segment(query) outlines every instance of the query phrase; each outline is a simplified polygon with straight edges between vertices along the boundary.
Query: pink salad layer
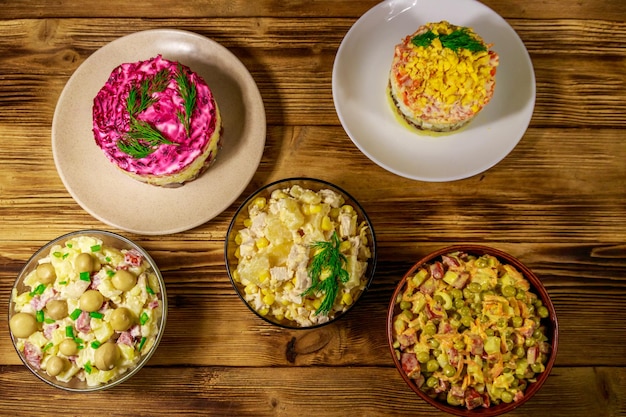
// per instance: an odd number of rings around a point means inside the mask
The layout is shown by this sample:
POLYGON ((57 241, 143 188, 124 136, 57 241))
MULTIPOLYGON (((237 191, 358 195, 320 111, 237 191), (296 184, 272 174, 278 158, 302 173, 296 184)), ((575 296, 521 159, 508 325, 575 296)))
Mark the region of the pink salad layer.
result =
POLYGON ((161 132, 164 137, 178 145, 162 144, 151 154, 139 159, 134 158, 120 150, 117 144, 129 130, 130 116, 126 107, 126 101, 132 86, 137 86, 145 79, 164 69, 168 69, 172 75, 177 71, 178 63, 164 59, 160 55, 150 60, 123 64, 114 69, 105 85, 94 98, 93 115, 93 130, 96 142, 110 160, 123 170, 140 175, 169 175, 177 173, 191 163, 206 150, 207 144, 215 132, 217 107, 212 93, 205 81, 187 67, 182 67, 190 82, 196 86, 197 94, 197 103, 192 114, 189 136, 176 113, 184 110, 184 103, 175 80, 173 76, 164 91, 154 93, 155 103, 136 116, 137 120, 147 121, 161 132))

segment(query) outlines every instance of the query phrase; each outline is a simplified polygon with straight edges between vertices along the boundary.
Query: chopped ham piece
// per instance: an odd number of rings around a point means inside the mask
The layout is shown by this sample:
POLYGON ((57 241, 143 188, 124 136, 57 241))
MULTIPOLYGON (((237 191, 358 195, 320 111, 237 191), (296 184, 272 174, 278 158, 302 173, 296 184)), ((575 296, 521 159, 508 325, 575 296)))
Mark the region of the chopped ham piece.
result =
POLYGON ((471 410, 480 406, 483 405, 483 398, 481 394, 480 394, 475 390, 471 388, 466 390, 465 395, 465 403, 468 410, 471 410))
POLYGON ((82 311, 79 317, 76 319, 75 324, 76 329, 81 332, 86 333, 90 332, 91 329, 90 324, 91 318, 88 312, 84 311, 82 311))
POLYGON ((401 362, 403 371, 411 378, 416 378, 420 373, 420 367, 416 357, 416 353, 402 353, 401 358, 401 362))
POLYGON ((129 330, 121 333, 117 340, 118 345, 119 344, 125 344, 129 346, 133 346, 134 342, 134 339, 129 330))
POLYGON ((455 267, 459 267, 460 265, 459 261, 455 258, 450 256, 442 255, 442 259, 443 263, 449 267, 453 268, 455 267))
POLYGON ((444 269, 442 263, 438 261, 437 261, 430 265, 430 272, 432 277, 436 279, 442 279, 444 275, 444 269))
POLYGON ((144 259, 142 254, 136 250, 134 249, 129 249, 125 254, 124 261, 129 264, 133 266, 139 266, 142 264, 143 260, 144 259))
POLYGON ((24 347, 24 355, 26 359, 31 365, 34 368, 38 370, 41 368, 42 351, 39 347, 27 341, 26 340, 24 347))

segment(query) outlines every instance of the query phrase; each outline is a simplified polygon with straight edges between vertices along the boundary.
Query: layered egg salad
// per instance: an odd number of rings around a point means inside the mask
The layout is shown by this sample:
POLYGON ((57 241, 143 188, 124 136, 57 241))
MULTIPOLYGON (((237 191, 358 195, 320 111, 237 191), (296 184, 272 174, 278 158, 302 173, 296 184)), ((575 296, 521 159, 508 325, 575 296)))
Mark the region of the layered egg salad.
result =
POLYGON ((244 299, 255 311, 273 321, 307 327, 327 322, 350 307, 366 286, 365 274, 371 254, 368 243, 368 224, 357 213, 352 205, 346 204, 343 196, 329 189, 315 191, 294 185, 286 188, 273 191, 269 198, 257 197, 250 202, 244 226, 235 236, 237 265, 232 274, 234 281, 242 285, 244 299))
POLYGON ((162 314, 162 303, 159 298, 160 286, 156 275, 143 255, 134 249, 119 249, 106 245, 98 237, 78 236, 51 247, 49 254, 40 260, 37 268, 29 272, 23 282, 26 291, 20 293, 16 287, 12 293, 14 312, 10 320, 10 328, 16 342, 16 347, 33 369, 44 372, 59 381, 67 383, 76 378, 91 387, 107 383, 133 368, 155 343, 162 314))
POLYGON ((470 409, 520 401, 528 384, 534 382, 539 374, 545 371, 551 348, 543 321, 549 317, 549 310, 531 289, 530 284, 516 268, 491 255, 478 256, 455 251, 424 265, 411 277, 407 278, 405 288, 397 297, 393 327, 394 349, 403 372, 426 394, 445 403, 470 409))

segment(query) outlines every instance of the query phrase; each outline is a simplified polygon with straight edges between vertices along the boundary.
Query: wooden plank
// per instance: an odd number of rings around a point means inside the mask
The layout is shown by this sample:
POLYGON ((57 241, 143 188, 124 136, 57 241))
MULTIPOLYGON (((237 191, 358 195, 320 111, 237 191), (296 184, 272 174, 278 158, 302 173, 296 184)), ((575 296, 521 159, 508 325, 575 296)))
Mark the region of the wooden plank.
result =
MULTIPOLYGON (((49 18, 118 17, 122 16, 146 18, 168 18, 173 15, 181 18, 198 17, 250 16, 294 17, 312 16, 357 18, 380 2, 377 0, 317 0, 299 1, 265 0, 250 2, 243 0, 214 1, 206 0, 195 0, 191 3, 163 2, 156 0, 143 0, 129 3, 123 0, 114 0, 103 3, 94 9, 84 7, 82 0, 58 2, 14 0, 0 10, 0 19, 13 18, 49 18)), ((505 18, 520 17, 537 19, 558 18, 563 16, 563 2, 556 0, 486 0, 482 2, 505 18)), ((599 0, 591 2, 575 2, 567 4, 567 15, 573 18, 616 20, 623 20, 626 15, 626 5, 618 0, 599 0)))
MULTIPOLYGON (((426 415, 445 416, 420 398, 408 388, 395 369, 352 366, 332 369, 321 366, 310 367, 234 368, 223 367, 167 368, 148 366, 124 384, 105 391, 86 394, 68 393, 48 386, 31 375, 24 367, 0 366, 0 386, 20 388, 0 397, 0 409, 13 410, 12 415, 34 417, 56 414, 61 406, 64 414, 87 416, 126 416, 130 413, 135 416, 151 416, 170 415, 174 412, 179 415, 226 416, 278 416, 315 415, 323 409, 323 415, 350 417, 426 415), (99 404, 95 410, 92 404, 99 404)), ((626 367, 599 368, 574 368, 556 367, 541 390, 525 404, 508 415, 565 417, 579 415, 617 416, 626 413, 624 382, 626 378, 626 367)))
MULTIPOLYGON (((260 18, 256 20, 244 19, 220 19, 219 25, 207 25, 205 20, 163 20, 157 26, 191 30, 214 39, 230 49, 250 69, 264 100, 269 125, 339 125, 333 104, 331 87, 333 62, 343 34, 349 29, 350 21, 346 19, 288 19, 260 18), (312 47, 309 42, 311 36, 316 36, 316 46, 312 47)), ((531 126, 619 128, 626 127, 626 85, 622 80, 626 69, 626 24, 617 22, 554 20, 541 22, 517 20, 513 23, 529 49, 537 78, 537 100, 531 126), (560 39, 552 43, 545 39, 560 39)), ((0 115, 0 123, 18 123, 29 127, 36 123, 49 125, 60 93, 74 70, 92 53, 104 44, 131 32, 155 27, 153 22, 133 19, 106 19, 95 22, 89 19, 54 22, 33 20, 0 22, 0 33, 12 34, 0 38, 0 76, 6 81, 0 85, 0 105, 7 109, 0 115)))

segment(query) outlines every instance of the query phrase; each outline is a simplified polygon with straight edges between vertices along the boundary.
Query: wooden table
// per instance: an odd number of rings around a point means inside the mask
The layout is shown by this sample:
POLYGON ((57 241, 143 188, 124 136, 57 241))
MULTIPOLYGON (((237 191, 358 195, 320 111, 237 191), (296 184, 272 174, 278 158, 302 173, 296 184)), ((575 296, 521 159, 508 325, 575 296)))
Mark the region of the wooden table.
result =
POLYGON ((331 75, 335 53, 350 26, 378 1, 371 0, 147 1, 112 0, 103 2, 18 0, 2 4, 0 17, 0 311, 5 318, 12 281, 32 253, 47 241, 75 229, 99 228, 118 232, 144 245, 161 267, 167 286, 170 309, 166 331, 159 348, 146 367, 125 384, 103 392, 81 395, 57 390, 39 381, 21 364, 11 344, 6 320, 0 321, 0 415, 192 415, 317 416, 440 415, 410 390, 393 367, 385 335, 385 313, 394 285, 416 260, 436 248, 457 243, 487 244, 511 252, 539 275, 554 301, 560 322, 560 346, 555 368, 539 394, 511 415, 554 416, 626 416, 626 81, 626 2, 619 0, 560 1, 556 0, 485 0, 486 4, 507 20, 524 42, 533 61, 538 96, 530 126, 517 147, 500 163, 479 175, 453 182, 423 182, 406 179, 382 169, 359 152, 340 125, 332 100, 331 75), (123 35, 152 28, 177 28, 199 33, 224 45, 246 65, 261 90, 267 117, 267 141, 260 166, 243 195, 225 211, 202 226, 173 235, 145 236, 119 231, 93 218, 74 201, 57 175, 50 146, 51 125, 57 100, 66 82, 83 61, 102 46, 123 35), (371 289, 351 313, 335 324, 311 331, 289 331, 270 326, 252 314, 233 292, 224 267, 223 244, 228 224, 244 197, 261 185, 280 178, 304 175, 338 183, 361 201, 373 221, 378 238, 379 264, 371 289))

